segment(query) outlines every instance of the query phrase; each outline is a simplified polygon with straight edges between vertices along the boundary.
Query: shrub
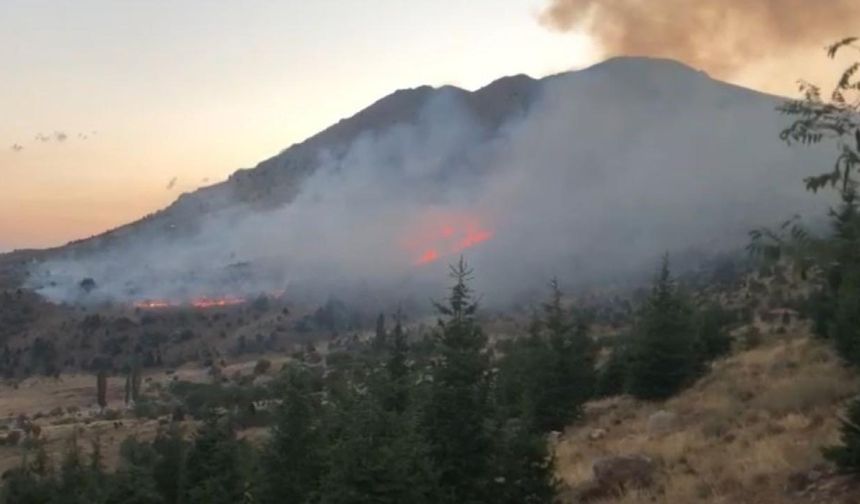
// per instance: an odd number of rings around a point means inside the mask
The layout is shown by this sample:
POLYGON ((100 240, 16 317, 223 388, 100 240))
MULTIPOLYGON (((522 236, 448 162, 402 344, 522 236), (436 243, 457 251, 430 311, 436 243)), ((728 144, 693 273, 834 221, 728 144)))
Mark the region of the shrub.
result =
POLYGON ((266 374, 271 367, 271 361, 264 359, 259 359, 255 365, 254 370, 254 375, 259 375, 266 374))
POLYGON ((860 474, 860 399, 856 399, 850 403, 845 416, 840 419, 842 424, 841 431, 841 445, 832 447, 825 448, 823 451, 824 457, 833 462, 844 472, 854 474, 860 474))

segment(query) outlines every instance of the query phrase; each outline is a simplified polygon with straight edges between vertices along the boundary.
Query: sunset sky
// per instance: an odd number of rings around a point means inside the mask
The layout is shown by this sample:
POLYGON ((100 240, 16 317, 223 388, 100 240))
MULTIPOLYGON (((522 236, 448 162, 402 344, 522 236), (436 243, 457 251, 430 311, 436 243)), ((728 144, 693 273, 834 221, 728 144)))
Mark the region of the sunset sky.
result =
MULTIPOLYGON (((527 73, 536 77, 589 65, 603 58, 599 47, 584 32, 552 30, 538 19, 548 3, 543 0, 473 0, 466 2, 415 0, 218 1, 2 0, 0 7, 0 213, 0 250, 57 245, 122 224, 165 206, 183 192, 223 179, 236 169, 251 166, 399 88, 448 84, 474 89, 504 75, 527 73)), ((819 69, 821 44, 801 51, 784 54, 724 77, 737 83, 775 93, 791 93, 795 80, 819 69)))

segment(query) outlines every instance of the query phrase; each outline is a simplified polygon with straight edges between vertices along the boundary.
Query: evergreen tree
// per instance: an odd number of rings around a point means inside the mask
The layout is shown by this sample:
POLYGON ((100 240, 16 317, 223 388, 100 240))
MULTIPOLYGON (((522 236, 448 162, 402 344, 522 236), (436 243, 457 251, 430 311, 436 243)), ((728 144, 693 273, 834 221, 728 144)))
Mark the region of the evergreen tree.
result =
POLYGON ((48 504, 57 493, 50 460, 44 448, 40 446, 37 450, 35 459, 31 464, 28 460, 26 451, 20 466, 5 473, 3 477, 4 483, 0 491, 0 501, 4 504, 48 504))
POLYGON ((408 380, 410 371, 408 363, 409 346, 402 322, 402 316, 399 310, 395 316, 395 324, 392 333, 385 365, 388 383, 388 392, 385 400, 385 409, 401 413, 405 412, 408 405, 410 384, 408 380))
POLYGON ((60 466, 59 479, 57 486, 57 492, 54 502, 68 504, 91 504, 101 502, 103 498, 101 483, 104 476, 98 459, 93 459, 89 465, 85 462, 78 445, 76 436, 73 436, 69 442, 67 449, 60 466))
POLYGON ((583 316, 573 317, 562 308, 562 294, 556 279, 550 282, 551 294, 549 301, 544 304, 544 326, 546 330, 549 349, 546 361, 542 364, 547 375, 544 383, 542 383, 543 393, 538 392, 541 402, 536 405, 535 419, 542 430, 559 430, 581 415, 582 405, 593 396, 596 378, 594 369, 595 353, 593 343, 588 335, 588 328, 583 316))
POLYGON ((381 401, 385 397, 377 397, 372 393, 355 391, 349 401, 341 402, 333 413, 336 424, 331 430, 334 434, 330 437, 329 468, 321 486, 321 504, 362 504, 435 503, 434 493, 436 486, 425 443, 417 433, 410 415, 386 409, 381 401))
POLYGON ((388 339, 388 334, 386 328, 385 314, 380 313, 377 318, 376 322, 376 326, 374 338, 372 345, 374 348, 378 350, 386 348, 388 344, 387 337, 388 339))
POLYGON ((698 368, 696 342, 691 325, 691 309, 671 278, 668 257, 664 257, 662 264, 650 295, 641 310, 637 326, 630 371, 630 391, 634 396, 644 399, 664 399, 673 395, 689 382, 698 368))
MULTIPOLYGON (((110 478, 105 504, 162 504, 166 502, 165 498, 159 493, 154 476, 154 469, 158 458, 158 454, 153 446, 159 441, 155 440, 152 444, 140 442, 135 437, 128 437, 120 446, 121 463, 115 474, 110 478)), ((174 477, 180 477, 182 473, 176 473, 174 477)))
POLYGON ((232 426, 218 418, 214 412, 209 412, 203 425, 199 428, 187 458, 187 476, 184 502, 190 504, 233 504, 242 502, 244 497, 245 483, 240 466, 238 445, 232 426))
POLYGON ((282 401, 276 413, 270 441, 264 449, 261 462, 262 474, 261 502, 275 504, 288 502, 297 504, 315 502, 319 493, 319 487, 324 468, 323 443, 324 439, 320 424, 320 406, 317 398, 313 394, 310 378, 306 371, 291 367, 287 371, 282 393, 282 401))
MULTIPOLYGON (((184 440, 179 424, 172 423, 167 432, 160 432, 151 445, 156 455, 152 472, 156 488, 166 504, 181 504, 186 483, 186 459, 188 451, 188 443, 184 440)), ((131 456, 125 455, 133 460, 131 456)))
POLYGON ((581 415, 583 404, 593 396, 596 383, 594 345, 588 334, 588 328, 582 315, 570 313, 562 307, 562 295, 557 282, 553 280, 550 285, 551 291, 549 300, 543 304, 543 318, 533 317, 527 337, 509 344, 499 365, 497 396, 501 407, 509 417, 518 417, 537 431, 545 432, 562 429, 581 415))
POLYGON ((704 363, 728 354, 731 349, 732 340, 726 329, 730 319, 730 314, 717 305, 710 305, 696 312, 694 318, 694 325, 697 342, 699 346, 699 360, 704 363))
POLYGON ((107 404, 106 396, 107 392, 107 371, 104 369, 100 369, 97 374, 97 403, 101 408, 105 408, 107 404))
POLYGON ((464 504, 491 502, 492 480, 490 466, 492 443, 489 421, 493 417, 489 396, 489 358, 485 349, 486 338, 476 318, 477 305, 468 286, 472 272, 462 257, 457 265, 451 267, 451 276, 455 282, 446 303, 434 303, 441 317, 437 335, 438 357, 431 371, 432 382, 423 418, 423 429, 430 445, 431 458, 437 470, 442 494, 437 502, 464 504))
POLYGON ((834 234, 833 238, 834 260, 831 264, 827 280, 830 293, 829 298, 833 306, 828 334, 834 341, 837 350, 842 358, 850 364, 860 365, 860 212, 858 212, 855 189, 853 185, 847 187, 842 194, 842 205, 838 211, 831 213, 834 224, 834 234))
POLYGON ((496 472, 494 479, 495 487, 494 503, 507 504, 551 504, 556 502, 558 482, 555 476, 553 459, 549 453, 546 439, 541 435, 532 431, 521 421, 511 420, 498 433, 493 466, 496 472))
POLYGON ((151 473, 142 468, 132 466, 120 469, 110 479, 110 483, 104 504, 163 504, 165 501, 158 491, 151 473))
POLYGON ((841 445, 825 449, 824 452, 825 457, 835 463, 843 472, 854 474, 860 474, 860 399, 856 399, 849 404, 846 417, 842 418, 841 437, 841 445))
POLYGON ((627 391, 628 379, 630 364, 631 353, 628 335, 619 335, 614 338, 611 350, 607 359, 599 369, 597 373, 596 396, 601 397, 610 397, 620 395, 627 391))

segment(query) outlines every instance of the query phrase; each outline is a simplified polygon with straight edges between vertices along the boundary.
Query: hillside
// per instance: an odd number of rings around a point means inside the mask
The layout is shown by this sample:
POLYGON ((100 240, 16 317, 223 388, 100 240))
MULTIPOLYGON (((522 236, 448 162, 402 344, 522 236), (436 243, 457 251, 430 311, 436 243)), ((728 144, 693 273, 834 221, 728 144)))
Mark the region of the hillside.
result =
POLYGON ((193 296, 234 295, 252 296, 285 288, 318 301, 333 293, 349 291, 392 299, 392 293, 424 299, 438 287, 440 266, 468 248, 473 262, 484 274, 480 290, 493 294, 490 302, 507 302, 554 273, 571 285, 628 278, 649 267, 666 250, 695 259, 739 249, 751 227, 771 224, 796 213, 819 215, 826 203, 806 193, 799 182, 819 162, 816 149, 787 148, 777 137, 785 122, 774 110, 779 98, 725 84, 681 64, 665 60, 620 57, 587 69, 534 80, 525 76, 506 77, 472 93, 452 86, 397 91, 349 118, 222 183, 185 195, 161 212, 98 237, 47 252, 38 263, 13 266, 30 274, 26 284, 54 301, 81 301, 79 282, 92 277, 100 288, 88 297, 129 303, 148 298, 183 300, 193 296))
POLYGON ((839 422, 837 418, 846 400, 855 395, 860 383, 856 374, 844 368, 827 344, 813 339, 802 322, 766 333, 759 346, 741 351, 719 362, 695 386, 665 403, 640 403, 628 398, 616 398, 590 403, 583 423, 565 431, 555 449, 559 474, 570 487, 572 496, 583 493, 592 477, 592 463, 606 456, 643 455, 655 461, 657 469, 653 487, 601 502, 636 503, 655 502, 678 503, 770 503, 850 502, 858 486, 834 475, 821 457, 821 448, 838 443, 839 422))

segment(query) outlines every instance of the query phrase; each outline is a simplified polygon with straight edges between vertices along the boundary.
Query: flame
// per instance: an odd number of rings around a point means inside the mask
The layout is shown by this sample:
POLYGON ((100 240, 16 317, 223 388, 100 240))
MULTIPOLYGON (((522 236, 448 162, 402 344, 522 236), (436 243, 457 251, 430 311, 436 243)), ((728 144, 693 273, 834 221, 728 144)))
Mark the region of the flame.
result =
POLYGON ((438 251, 434 249, 430 249, 421 254, 421 255, 416 262, 417 265, 419 265, 431 263, 439 259, 440 256, 438 251))
POLYGON ((238 297, 226 296, 228 297, 204 297, 194 298, 186 302, 177 302, 168 300, 156 299, 144 300, 136 302, 132 305, 136 308, 151 310, 173 308, 185 306, 190 306, 194 308, 201 309, 239 305, 245 303, 246 299, 238 297))
POLYGON ((135 308, 148 309, 159 309, 168 308, 175 305, 169 301, 163 300, 142 300, 144 301, 135 302, 134 305, 135 308))
POLYGON ((493 238, 494 232, 487 227, 480 217, 472 213, 447 211, 443 212, 436 211, 426 213, 419 221, 415 227, 410 229, 402 241, 404 247, 414 258, 413 263, 418 266, 432 263, 446 257, 458 254, 465 250, 476 246, 493 238))
POLYGON ((231 306, 245 303, 245 299, 237 297, 211 298, 202 297, 202 298, 193 299, 190 304, 194 307, 203 309, 207 308, 231 306))

